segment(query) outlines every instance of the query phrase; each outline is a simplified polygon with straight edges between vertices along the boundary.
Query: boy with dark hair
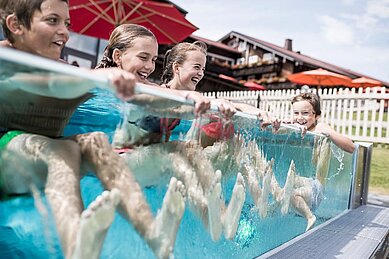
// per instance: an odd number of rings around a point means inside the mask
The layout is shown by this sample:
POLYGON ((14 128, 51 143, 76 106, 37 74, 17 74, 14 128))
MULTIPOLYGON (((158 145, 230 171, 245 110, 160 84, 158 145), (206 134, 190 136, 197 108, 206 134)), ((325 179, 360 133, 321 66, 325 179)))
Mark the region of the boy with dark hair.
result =
MULTIPOLYGON (((58 93, 41 77, 34 81, 36 75, 30 74, 21 79, 17 73, 11 77, 0 80, 2 93, 0 97, 0 137, 3 145, 2 152, 16 154, 20 159, 25 160, 30 171, 25 174, 16 175, 12 162, 3 158, 0 169, 1 189, 5 194, 28 193, 31 178, 38 179, 39 186, 45 186, 45 194, 53 212, 64 253, 67 258, 98 258, 107 229, 113 220, 116 207, 120 203, 123 212, 142 236, 146 236, 148 242, 158 257, 167 257, 171 252, 172 243, 161 238, 162 221, 174 217, 168 212, 179 210, 184 207, 184 199, 182 195, 182 184, 173 178, 170 184, 165 199, 174 199, 175 203, 169 207, 163 207, 155 220, 140 187, 124 162, 113 150, 106 136, 99 132, 77 135, 67 139, 62 138, 62 131, 76 108, 92 96, 87 92, 95 86, 76 85, 77 78, 67 84, 61 83, 61 93, 58 93), (100 196, 84 211, 80 192, 81 164, 92 169, 108 190, 100 196), (66 100, 60 95, 66 91, 66 100)), ((61 52, 69 37, 68 29, 70 22, 68 0, 0 0, 1 21, 7 40, 0 42, 0 47, 12 48, 54 60, 59 60, 61 52)), ((119 97, 126 100, 133 96, 136 81, 134 74, 115 68, 91 71, 98 74, 105 74, 119 97)))

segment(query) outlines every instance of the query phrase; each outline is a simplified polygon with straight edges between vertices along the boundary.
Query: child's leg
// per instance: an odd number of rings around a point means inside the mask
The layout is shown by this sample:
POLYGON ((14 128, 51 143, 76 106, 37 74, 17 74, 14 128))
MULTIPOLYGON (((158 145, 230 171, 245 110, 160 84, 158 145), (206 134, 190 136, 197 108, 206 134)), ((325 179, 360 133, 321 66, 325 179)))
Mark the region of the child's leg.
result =
MULTIPOLYGON (((80 168, 81 154, 78 145, 72 141, 68 140, 54 140, 43 136, 27 134, 23 134, 14 138, 7 146, 7 150, 16 154, 30 165, 27 167, 31 170, 26 177, 19 175, 19 180, 16 180, 15 175, 7 177, 7 172, 13 172, 8 170, 4 170, 5 180, 10 181, 4 183, 10 193, 18 193, 27 191, 32 180, 40 179, 43 184, 46 180, 45 193, 51 208, 56 224, 63 250, 66 256, 70 256, 73 251, 79 224, 80 217, 83 207, 80 190, 80 168), (22 191, 18 186, 18 182, 20 186, 26 185, 27 189, 22 191)), ((11 164, 8 169, 13 169, 11 164)))
POLYGON ((281 203, 281 212, 283 215, 287 214, 289 209, 290 199, 292 195, 293 190, 295 181, 295 175, 296 173, 294 161, 292 160, 289 168, 287 177, 283 190, 283 195, 281 203))
MULTIPOLYGON (((222 192, 221 187, 221 171, 219 170, 214 171, 213 166, 204 154, 202 149, 198 148, 195 146, 187 146, 186 150, 190 162, 195 169, 196 175, 207 197, 209 218, 209 226, 212 237, 214 240, 218 240, 221 234, 220 222, 223 222, 225 237, 229 239, 234 237, 239 223, 240 215, 245 199, 245 190, 243 176, 239 173, 237 176, 231 199, 227 209, 221 195, 222 192)), ((218 155, 224 156, 228 156, 231 151, 226 144, 222 144, 221 147, 224 152, 218 155)))
POLYGON ((141 146, 137 147, 129 152, 123 153, 119 155, 125 160, 127 165, 131 171, 134 175, 137 182, 143 187, 148 186, 159 185, 161 182, 161 178, 165 176, 170 176, 165 172, 168 172, 171 166, 171 162, 168 158, 168 151, 165 144, 154 144, 147 146, 141 146))
POLYGON ((212 186, 213 189, 214 184, 215 172, 214 168, 209 159, 208 160, 203 151, 202 147, 197 144, 193 142, 188 142, 180 146, 179 150, 187 160, 193 168, 199 182, 204 191, 208 192, 212 186))
POLYGON ((206 228, 208 228, 213 240, 219 240, 222 230, 222 224, 220 219, 221 207, 222 206, 220 197, 221 195, 221 187, 220 182, 221 174, 219 173, 215 174, 214 180, 209 188, 209 192, 205 192, 199 181, 196 173, 188 161, 181 156, 176 154, 169 154, 170 159, 171 158, 173 174, 179 179, 183 181, 187 189, 187 195, 189 204, 192 210, 203 222, 206 228))
POLYGON ((316 220, 316 218, 311 211, 309 206, 311 198, 312 192, 312 188, 310 187, 301 187, 293 192, 291 202, 292 200, 292 205, 298 213, 299 213, 304 216, 307 220, 307 224, 306 231, 308 231, 314 224, 316 220))
POLYGON ((259 203, 258 201, 261 196, 262 192, 262 190, 260 187, 258 179, 256 174, 253 168, 246 164, 242 166, 242 173, 246 180, 246 182, 248 186, 250 194, 251 195, 255 205, 258 209, 259 203))
POLYGON ((153 231, 148 238, 150 241, 150 245, 156 253, 158 258, 167 258, 172 256, 174 245, 179 226, 185 209, 185 188, 182 182, 177 180, 175 177, 172 177, 169 184, 168 189, 165 195, 162 206, 161 210, 157 214, 153 231))
POLYGON ((238 173, 235 185, 233 191, 232 196, 227 208, 223 214, 222 218, 224 230, 224 234, 227 239, 231 239, 235 236, 238 226, 241 213, 245 199, 245 189, 243 176, 239 173, 238 173))
MULTIPOLYGON (((120 205, 121 211, 133 225, 135 228, 145 239, 151 247, 156 255, 164 254, 168 255, 173 244, 161 244, 155 241, 159 238, 162 239, 166 234, 161 232, 157 238, 156 234, 157 224, 154 219, 150 208, 138 183, 129 169, 125 161, 120 156, 115 153, 104 133, 96 132, 87 134, 79 135, 74 137, 78 144, 80 145, 82 154, 96 173, 97 176, 108 190, 115 188, 120 191, 121 199, 120 205)), ((175 237, 171 239, 169 240, 175 240, 175 237)), ((177 206, 181 206, 179 203, 177 206)))
POLYGON ((121 197, 120 205, 126 215, 131 221, 136 229, 139 231, 142 236, 145 236, 149 228, 153 221, 153 217, 148 204, 145 199, 142 191, 139 185, 123 159, 115 153, 107 138, 104 133, 98 132, 93 132, 93 133, 78 135, 74 136, 76 142, 80 145, 81 151, 83 156, 92 168, 105 187, 109 190, 116 188, 120 191, 121 197))
POLYGON ((258 205, 259 213, 261 218, 265 218, 267 216, 268 202, 268 197, 271 190, 271 180, 273 177, 273 172, 271 167, 272 163, 273 162, 268 162, 262 183, 262 194, 258 200, 258 205))

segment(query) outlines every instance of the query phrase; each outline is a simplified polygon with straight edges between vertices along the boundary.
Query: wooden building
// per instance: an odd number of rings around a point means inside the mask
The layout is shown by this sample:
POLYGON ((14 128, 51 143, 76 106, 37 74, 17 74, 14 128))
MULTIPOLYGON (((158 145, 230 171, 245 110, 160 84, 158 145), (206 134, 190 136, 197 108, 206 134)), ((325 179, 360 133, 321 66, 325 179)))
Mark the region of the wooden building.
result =
MULTIPOLYGON (((234 31, 233 30, 218 41, 214 41, 201 37, 193 35, 184 40, 188 42, 203 41, 208 45, 207 65, 204 77, 197 86, 197 90, 201 92, 231 91, 242 90, 250 90, 243 83, 250 82, 265 86, 267 90, 284 89, 295 89, 301 86, 294 84, 287 80, 287 76, 294 73, 321 68, 351 77, 353 79, 364 76, 370 78, 370 77, 305 55, 297 51, 293 51, 291 39, 286 39, 283 47, 270 43, 234 31)), ((75 33, 70 39, 75 39, 74 43, 67 44, 63 52, 62 58, 70 62, 75 59, 81 66, 94 67, 101 56, 107 41, 81 35, 75 33)), ((159 45, 159 57, 156 63, 156 68, 154 73, 150 76, 150 80, 159 83, 162 72, 162 66, 164 53, 174 45, 159 45)), ((387 82, 381 82, 385 85, 389 85, 387 82)))
MULTIPOLYGON (((264 86, 268 89, 294 89, 300 87, 287 80, 287 76, 294 73, 321 68, 337 73, 345 75, 354 79, 362 76, 371 78, 371 77, 319 60, 303 54, 298 51, 293 51, 292 43, 292 39, 286 39, 283 47, 264 41, 233 31, 232 31, 217 41, 213 41, 193 35, 189 37, 186 41, 203 40, 209 47, 208 51, 207 74, 205 80, 199 87, 199 91, 209 91, 234 90, 239 84, 230 89, 226 88, 220 89, 220 85, 213 85, 206 79, 211 76, 222 75, 233 78, 243 86, 243 89, 248 89, 242 85, 250 80, 251 81, 264 86)), ((388 84, 383 82, 384 85, 388 84)))

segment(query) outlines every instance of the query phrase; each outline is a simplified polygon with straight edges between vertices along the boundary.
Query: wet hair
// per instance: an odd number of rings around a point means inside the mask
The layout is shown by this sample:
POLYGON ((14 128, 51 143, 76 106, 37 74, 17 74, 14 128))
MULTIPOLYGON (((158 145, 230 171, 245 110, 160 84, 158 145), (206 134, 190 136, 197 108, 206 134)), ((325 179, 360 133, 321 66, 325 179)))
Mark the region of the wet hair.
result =
POLYGON ((186 61, 187 57, 187 52, 190 51, 199 51, 207 55, 207 46, 204 42, 198 41, 196 41, 192 43, 185 42, 179 43, 172 48, 172 49, 167 51, 164 57, 162 78, 161 76, 162 83, 166 84, 173 79, 174 76, 173 71, 173 63, 175 62, 181 65, 186 61))
POLYGON ((97 64, 96 69, 99 68, 117 67, 117 64, 113 60, 112 56, 115 49, 117 49, 123 52, 130 48, 134 46, 134 40, 140 37, 148 37, 153 38, 157 43, 157 40, 155 36, 150 30, 143 26, 135 24, 122 24, 114 29, 110 36, 109 42, 104 51, 103 56, 99 63, 97 64))
MULTIPOLYGON (((21 25, 25 26, 28 30, 31 29, 31 24, 33 17, 35 11, 41 11, 41 5, 46 0, 0 0, 0 21, 5 38, 9 40, 10 43, 15 43, 11 32, 7 26, 6 22, 6 18, 10 15, 15 14, 16 17, 21 25)), ((60 0, 68 4, 70 2, 67 0, 60 0)))
POLYGON ((320 101, 318 96, 316 94, 312 93, 302 93, 292 98, 292 102, 291 100, 292 105, 297 102, 301 101, 305 101, 309 102, 312 106, 314 111, 317 116, 321 115, 320 101))

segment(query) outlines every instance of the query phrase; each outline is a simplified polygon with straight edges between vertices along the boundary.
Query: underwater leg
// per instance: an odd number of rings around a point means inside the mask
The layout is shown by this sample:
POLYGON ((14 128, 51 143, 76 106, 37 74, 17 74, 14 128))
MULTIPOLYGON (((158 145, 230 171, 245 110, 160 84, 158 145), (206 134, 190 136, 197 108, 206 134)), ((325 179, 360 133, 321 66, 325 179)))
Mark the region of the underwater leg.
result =
POLYGON ((227 239, 233 239, 236 233, 238 226, 241 213, 245 200, 245 191, 244 180, 242 174, 238 173, 235 185, 233 191, 231 199, 225 212, 222 217, 223 224, 224 230, 224 234, 227 239))
POLYGON ((153 232, 148 235, 147 238, 149 242, 156 254, 158 258, 170 258, 172 255, 177 232, 185 209, 185 187, 181 181, 179 181, 173 176, 170 181, 169 186, 164 198, 161 210, 158 212, 153 228, 153 232))

